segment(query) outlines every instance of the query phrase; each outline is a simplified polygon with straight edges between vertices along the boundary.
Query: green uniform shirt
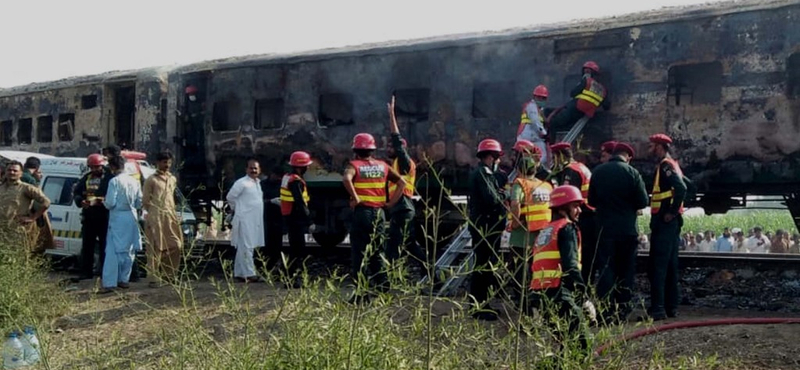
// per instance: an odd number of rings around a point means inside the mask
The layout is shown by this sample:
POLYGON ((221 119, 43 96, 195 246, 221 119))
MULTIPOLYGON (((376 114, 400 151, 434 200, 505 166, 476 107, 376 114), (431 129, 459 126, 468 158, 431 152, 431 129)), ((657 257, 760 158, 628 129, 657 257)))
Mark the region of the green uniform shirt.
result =
POLYGON ((487 165, 481 163, 470 173, 469 184, 469 197, 468 204, 470 220, 476 225, 491 225, 499 228, 506 218, 506 212, 503 206, 504 197, 494 171, 487 165))
POLYGON ((596 208, 596 218, 600 237, 611 236, 638 236, 637 221, 637 211, 648 206, 649 200, 642 177, 636 169, 629 165, 619 156, 614 156, 606 163, 602 164, 594 169, 590 182, 588 201, 590 205, 596 208))
POLYGON ((23 170, 23 173, 21 179, 22 182, 25 183, 38 187, 39 185, 39 181, 26 169, 27 170, 23 170))
POLYGON ((558 235, 558 246, 561 259, 562 276, 561 279, 561 287, 575 293, 576 289, 579 293, 584 293, 585 286, 579 265, 578 236, 578 228, 575 223, 571 222, 559 230, 558 235))
MULTIPOLYGON (((397 156, 399 175, 406 175, 410 171, 411 165, 411 159, 406 148, 402 147, 401 136, 396 133, 391 133, 391 142, 397 156)), ((414 207, 411 199, 403 195, 391 210, 391 214, 408 211, 414 211, 414 207)), ((412 186, 416 184, 407 184, 407 186, 412 186)))

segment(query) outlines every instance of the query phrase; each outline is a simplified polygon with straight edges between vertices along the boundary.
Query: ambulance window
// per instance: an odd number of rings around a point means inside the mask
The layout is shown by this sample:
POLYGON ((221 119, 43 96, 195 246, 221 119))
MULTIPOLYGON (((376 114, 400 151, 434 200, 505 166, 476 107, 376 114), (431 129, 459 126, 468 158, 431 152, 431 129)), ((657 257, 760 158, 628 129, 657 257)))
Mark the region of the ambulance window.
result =
POLYGON ((6 121, 2 121, 1 125, 0 134, 0 145, 5 146, 11 146, 13 143, 13 123, 10 119, 6 121))
POLYGON ((42 116, 37 118, 37 142, 43 143, 47 143, 52 142, 53 134, 53 116, 42 116))
POLYGON ((32 118, 22 118, 24 119, 19 119, 18 123, 17 140, 18 144, 32 144, 32 118))
POLYGON ((45 179, 43 187, 43 191, 50 201, 52 205, 70 205, 73 201, 73 188, 77 180, 76 178, 56 177, 50 176, 45 179))

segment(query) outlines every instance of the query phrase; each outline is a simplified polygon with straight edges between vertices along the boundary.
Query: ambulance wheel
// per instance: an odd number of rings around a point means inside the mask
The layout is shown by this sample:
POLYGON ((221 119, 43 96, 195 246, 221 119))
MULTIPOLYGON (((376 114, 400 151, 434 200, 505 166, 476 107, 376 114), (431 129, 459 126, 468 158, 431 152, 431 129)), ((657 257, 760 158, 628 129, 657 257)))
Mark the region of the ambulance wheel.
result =
POLYGON ((336 247, 338 245, 343 242, 348 233, 344 232, 337 232, 335 233, 313 233, 312 235, 314 239, 321 247, 330 248, 336 247))

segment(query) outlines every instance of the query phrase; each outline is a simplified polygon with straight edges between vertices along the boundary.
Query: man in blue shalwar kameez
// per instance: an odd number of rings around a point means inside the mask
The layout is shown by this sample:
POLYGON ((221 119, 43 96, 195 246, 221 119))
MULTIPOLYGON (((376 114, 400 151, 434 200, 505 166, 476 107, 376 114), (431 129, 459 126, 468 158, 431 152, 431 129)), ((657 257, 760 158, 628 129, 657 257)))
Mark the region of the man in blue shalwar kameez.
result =
POLYGON ((102 289, 98 293, 108 293, 117 288, 125 289, 129 287, 129 280, 136 252, 142 249, 140 233, 136 210, 142 206, 142 194, 139 181, 124 173, 125 160, 121 157, 114 157, 109 160, 109 166, 115 177, 109 181, 107 193, 103 203, 109 211, 109 219, 105 261, 103 265, 102 282, 102 289))

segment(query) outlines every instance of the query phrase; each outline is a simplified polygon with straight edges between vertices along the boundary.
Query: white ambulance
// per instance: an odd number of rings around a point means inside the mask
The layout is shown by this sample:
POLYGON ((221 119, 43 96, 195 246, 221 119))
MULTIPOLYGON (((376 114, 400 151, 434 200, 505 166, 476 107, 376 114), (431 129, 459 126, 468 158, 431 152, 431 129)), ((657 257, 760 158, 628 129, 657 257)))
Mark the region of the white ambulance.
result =
MULTIPOLYGON (((41 185, 43 191, 52 203, 48 211, 55 241, 55 248, 45 251, 49 254, 64 256, 80 256, 82 244, 81 233, 81 209, 74 204, 73 197, 73 188, 83 175, 89 171, 85 158, 69 158, 53 157, 51 158, 41 158, 41 170, 43 174, 41 185)), ((195 234, 196 220, 182 195, 176 191, 176 204, 183 209, 178 210, 179 216, 182 221, 182 227, 185 242, 190 243, 195 234)), ((128 159, 125 170, 126 173, 135 177, 140 175, 146 179, 156 172, 150 166, 142 166, 137 162, 140 160, 128 159)))

